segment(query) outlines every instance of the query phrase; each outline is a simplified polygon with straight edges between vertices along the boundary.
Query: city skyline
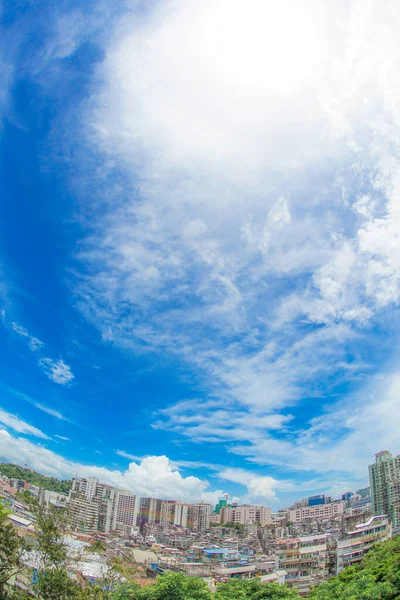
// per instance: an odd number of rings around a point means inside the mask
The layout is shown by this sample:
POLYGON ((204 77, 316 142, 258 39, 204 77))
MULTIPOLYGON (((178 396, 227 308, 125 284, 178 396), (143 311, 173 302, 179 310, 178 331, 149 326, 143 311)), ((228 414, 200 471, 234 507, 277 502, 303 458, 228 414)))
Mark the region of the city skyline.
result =
POLYGON ((333 496, 368 485, 368 467, 377 451, 398 452, 400 373, 398 362, 400 279, 399 97, 398 85, 400 6, 394 1, 341 0, 330 7, 317 1, 171 0, 145 2, 69 1, 57 7, 30 1, 4 4, 0 12, 2 91, 0 95, 0 458, 55 476, 90 476, 144 496, 217 502, 224 494, 255 505, 286 506, 299 497, 322 493, 333 496))

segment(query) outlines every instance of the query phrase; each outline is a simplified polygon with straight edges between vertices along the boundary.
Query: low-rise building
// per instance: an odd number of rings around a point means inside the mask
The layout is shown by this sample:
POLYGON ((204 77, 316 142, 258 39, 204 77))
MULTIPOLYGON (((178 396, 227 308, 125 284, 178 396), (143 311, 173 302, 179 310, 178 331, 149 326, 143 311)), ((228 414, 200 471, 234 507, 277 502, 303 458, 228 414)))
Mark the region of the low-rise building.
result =
POLYGON ((328 544, 329 535, 325 534, 309 536, 283 539, 276 541, 276 570, 285 570, 287 573, 285 582, 288 586, 296 588, 301 595, 306 594, 310 591, 312 586, 316 586, 327 579, 330 571, 330 556, 328 544))
POLYGON ((233 506, 230 508, 225 508, 221 509, 221 522, 224 523, 231 522, 244 525, 254 523, 258 523, 263 527, 272 523, 271 512, 271 508, 264 506, 258 506, 242 505, 240 506, 233 506))
POLYGON ((391 527, 388 519, 386 515, 374 516, 364 523, 356 525, 354 530, 350 531, 345 534, 345 539, 338 541, 337 548, 337 555, 336 572, 339 573, 347 566, 360 562, 365 554, 374 544, 384 541, 390 537, 391 533, 391 527))
POLYGON ((293 510, 288 510, 289 516, 288 520, 293 523, 299 523, 305 520, 310 519, 318 520, 338 517, 344 513, 345 505, 345 501, 339 501, 330 503, 297 508, 293 510))

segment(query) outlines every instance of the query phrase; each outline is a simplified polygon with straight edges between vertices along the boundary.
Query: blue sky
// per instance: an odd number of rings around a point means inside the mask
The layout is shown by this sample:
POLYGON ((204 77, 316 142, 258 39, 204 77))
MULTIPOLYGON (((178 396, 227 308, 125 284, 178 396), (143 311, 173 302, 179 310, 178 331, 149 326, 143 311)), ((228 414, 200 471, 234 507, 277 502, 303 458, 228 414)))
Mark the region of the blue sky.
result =
POLYGON ((261 502, 277 507, 313 492, 336 494, 367 484, 367 466, 381 449, 399 452, 400 394, 398 305, 400 297, 400 168, 399 7, 395 1, 284 2, 228 0, 134 2, 7 2, 0 3, 2 88, 0 95, 1 172, 0 267, 0 457, 58 476, 92 475, 144 495, 215 502, 225 491, 244 502, 261 502))

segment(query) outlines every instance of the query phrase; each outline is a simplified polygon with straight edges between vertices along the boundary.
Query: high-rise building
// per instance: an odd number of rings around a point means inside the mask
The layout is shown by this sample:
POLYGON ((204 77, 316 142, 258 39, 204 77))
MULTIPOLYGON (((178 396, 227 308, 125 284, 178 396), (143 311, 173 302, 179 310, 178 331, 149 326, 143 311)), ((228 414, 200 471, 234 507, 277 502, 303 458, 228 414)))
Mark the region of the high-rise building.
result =
POLYGON ((121 524, 125 525, 129 527, 136 525, 137 511, 137 496, 127 491, 119 491, 117 501, 117 513, 116 520, 117 524, 121 524))
POLYGON ((191 505, 184 503, 176 502, 175 504, 174 521, 174 525, 179 527, 188 528, 190 525, 191 509, 191 505))
POLYGON ((70 511, 78 510, 79 505, 84 505, 83 501, 78 503, 78 499, 84 499, 89 502, 94 502, 97 506, 97 523, 96 530, 102 532, 108 533, 116 529, 117 522, 126 525, 132 526, 135 522, 136 496, 113 487, 99 482, 95 477, 88 478, 74 478, 72 482, 72 487, 69 494, 69 499, 70 511))
POLYGON ((387 515, 391 520, 396 517, 400 511, 399 496, 396 490, 397 488, 396 483, 400 481, 400 455, 394 458, 391 453, 385 450, 380 452, 375 455, 375 463, 369 466, 369 474, 373 516, 387 515))
POLYGON ((142 497, 140 500, 140 504, 138 520, 139 525, 141 526, 145 524, 160 524, 161 516, 161 508, 162 500, 154 498, 146 497, 142 497))
POLYGON ((199 503, 191 505, 189 512, 189 526, 195 531, 207 531, 210 527, 210 523, 211 505, 204 503, 199 503))
POLYGON ((70 507, 68 512, 70 521, 70 526, 73 531, 83 533, 92 534, 98 531, 99 509, 99 503, 92 499, 90 499, 79 493, 71 494, 68 505, 70 507))

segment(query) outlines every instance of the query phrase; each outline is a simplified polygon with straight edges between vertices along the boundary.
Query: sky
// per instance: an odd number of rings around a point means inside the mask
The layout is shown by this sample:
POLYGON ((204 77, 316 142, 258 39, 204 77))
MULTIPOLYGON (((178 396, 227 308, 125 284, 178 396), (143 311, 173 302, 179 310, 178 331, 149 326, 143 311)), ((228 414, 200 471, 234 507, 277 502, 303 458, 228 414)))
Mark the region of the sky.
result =
POLYGON ((399 454, 400 409, 399 316, 400 286, 400 5, 396 0, 202 0, 88 0, 57 3, 41 0, 0 0, 0 396, 0 458, 58 477, 90 476, 145 496, 215 503, 225 492, 240 502, 263 503, 276 509, 315 492, 337 495, 368 485, 368 465, 383 448, 399 454))

